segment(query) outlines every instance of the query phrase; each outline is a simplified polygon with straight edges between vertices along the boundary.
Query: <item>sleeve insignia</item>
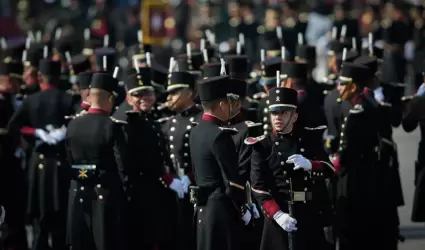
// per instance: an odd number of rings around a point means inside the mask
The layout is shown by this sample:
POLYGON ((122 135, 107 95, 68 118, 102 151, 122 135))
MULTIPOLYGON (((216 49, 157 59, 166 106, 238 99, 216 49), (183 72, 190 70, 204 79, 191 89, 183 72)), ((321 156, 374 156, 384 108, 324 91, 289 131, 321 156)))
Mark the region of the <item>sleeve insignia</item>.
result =
POLYGON ((264 139, 265 139, 266 136, 264 135, 257 137, 249 137, 244 140, 244 143, 247 145, 252 145, 264 139))
POLYGON ((313 131, 314 130, 323 130, 327 128, 327 126, 325 125, 320 125, 322 126, 315 127, 311 128, 313 127, 304 127, 305 130, 313 131))
POLYGON ((350 109, 349 113, 352 114, 358 114, 363 112, 364 110, 362 105, 358 104, 357 104, 351 109, 350 109))
POLYGON ((123 124, 127 124, 127 122, 122 120, 119 120, 111 116, 110 117, 110 118, 113 122, 123 124))
POLYGON ((253 127, 261 126, 263 124, 259 123, 255 123, 251 121, 245 121, 245 123, 248 128, 253 127))

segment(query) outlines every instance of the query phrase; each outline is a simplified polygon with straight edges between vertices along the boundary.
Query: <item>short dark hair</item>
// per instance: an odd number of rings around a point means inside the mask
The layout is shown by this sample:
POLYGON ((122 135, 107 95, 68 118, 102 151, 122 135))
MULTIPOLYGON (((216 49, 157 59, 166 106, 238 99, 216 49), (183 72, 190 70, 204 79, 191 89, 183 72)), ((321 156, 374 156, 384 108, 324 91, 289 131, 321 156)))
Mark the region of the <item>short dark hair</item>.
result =
POLYGON ((221 101, 225 101, 227 99, 222 98, 220 99, 219 99, 211 101, 201 101, 201 105, 203 106, 204 110, 211 110, 217 106, 221 101))

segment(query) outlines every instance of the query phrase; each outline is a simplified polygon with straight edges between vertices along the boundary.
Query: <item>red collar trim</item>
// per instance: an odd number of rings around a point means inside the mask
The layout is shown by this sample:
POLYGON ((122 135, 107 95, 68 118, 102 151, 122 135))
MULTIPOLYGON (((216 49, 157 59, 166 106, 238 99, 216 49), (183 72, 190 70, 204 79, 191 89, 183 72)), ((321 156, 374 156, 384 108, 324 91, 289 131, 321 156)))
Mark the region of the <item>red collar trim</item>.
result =
POLYGON ((88 111, 89 114, 98 114, 107 115, 110 113, 102 109, 98 108, 89 108, 88 111))
POLYGON ((90 104, 83 102, 81 102, 80 105, 80 107, 84 109, 84 110, 88 110, 90 108, 90 104))
POLYGON ((306 90, 297 90, 298 96, 304 96, 306 92, 304 91, 306 90))
POLYGON ((40 89, 41 91, 45 91, 50 89, 54 89, 56 87, 50 84, 40 84, 40 89))
POLYGON ((223 121, 216 117, 210 114, 204 113, 202 117, 202 120, 209 121, 210 121, 218 125, 223 125, 224 123, 223 121))
POLYGON ((359 94, 359 95, 352 98, 351 103, 354 105, 359 103, 365 96, 366 95, 371 94, 372 92, 372 90, 368 88, 364 88, 363 92, 359 94))

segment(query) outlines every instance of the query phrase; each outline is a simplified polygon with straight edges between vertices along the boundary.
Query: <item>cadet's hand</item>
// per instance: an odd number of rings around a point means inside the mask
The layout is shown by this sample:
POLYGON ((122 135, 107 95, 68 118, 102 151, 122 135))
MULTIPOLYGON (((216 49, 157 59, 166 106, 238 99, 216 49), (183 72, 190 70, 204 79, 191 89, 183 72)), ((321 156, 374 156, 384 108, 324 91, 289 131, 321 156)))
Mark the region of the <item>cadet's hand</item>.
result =
POLYGON ((248 225, 251 220, 252 216, 249 210, 246 210, 245 214, 242 216, 242 220, 243 220, 245 225, 248 225))
POLYGON ((383 93, 383 88, 381 87, 379 87, 375 89, 374 92, 374 97, 376 100, 376 101, 380 102, 384 101, 385 97, 383 93))
POLYGON ((0 227, 3 223, 5 218, 6 213, 4 208, 5 207, 1 206, 0 217, 0 227))
POLYGON ((295 165, 294 170, 302 169, 310 171, 312 169, 312 165, 310 161, 303 156, 298 154, 293 154, 295 155, 290 156, 286 162, 287 163, 292 163, 295 165))
POLYGON ((252 208, 253 215, 255 219, 256 219, 260 218, 260 214, 257 208, 256 204, 252 204, 250 207, 251 210, 252 208))
POLYGON ((44 142, 50 145, 53 145, 57 143, 57 141, 48 134, 45 130, 41 129, 36 129, 35 132, 35 136, 40 139, 44 142))
POLYGON ((273 217, 277 224, 282 227, 282 229, 286 231, 287 232, 292 232, 297 230, 296 223, 297 225, 297 221, 288 214, 281 211, 278 211, 273 217))
POLYGON ((186 175, 182 177, 181 180, 183 187, 184 193, 188 193, 188 189, 191 183, 191 182, 188 176, 186 175))
POLYGON ((170 185, 169 184, 170 189, 171 189, 176 192, 178 196, 180 199, 184 198, 184 192, 183 185, 182 181, 181 181, 178 179, 174 179, 170 185))
POLYGON ((421 96, 425 94, 425 83, 422 83, 418 90, 416 94, 417 96, 421 96))
POLYGON ((50 131, 49 136, 58 142, 63 140, 65 138, 66 134, 66 128, 64 127, 62 127, 58 129, 54 129, 50 131))

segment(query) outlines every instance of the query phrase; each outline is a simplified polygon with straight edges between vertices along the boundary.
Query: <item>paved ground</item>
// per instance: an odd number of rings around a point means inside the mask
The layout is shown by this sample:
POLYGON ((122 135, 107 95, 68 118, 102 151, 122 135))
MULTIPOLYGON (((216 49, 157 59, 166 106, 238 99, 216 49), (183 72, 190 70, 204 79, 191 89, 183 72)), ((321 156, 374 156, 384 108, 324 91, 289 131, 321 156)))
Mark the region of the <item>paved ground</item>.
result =
POLYGON ((401 232, 406 237, 406 241, 398 246, 400 250, 425 250, 425 223, 412 223, 410 219, 412 207, 414 188, 413 179, 414 181, 414 162, 417 157, 417 149, 420 136, 419 130, 415 130, 414 132, 407 134, 400 128, 395 130, 394 139, 398 144, 400 167, 400 171, 402 182, 405 201, 405 206, 400 208, 399 207, 399 212, 401 223, 401 232))

